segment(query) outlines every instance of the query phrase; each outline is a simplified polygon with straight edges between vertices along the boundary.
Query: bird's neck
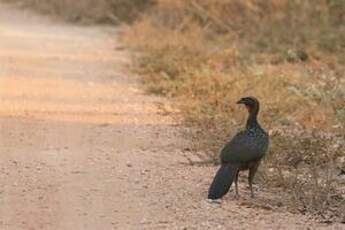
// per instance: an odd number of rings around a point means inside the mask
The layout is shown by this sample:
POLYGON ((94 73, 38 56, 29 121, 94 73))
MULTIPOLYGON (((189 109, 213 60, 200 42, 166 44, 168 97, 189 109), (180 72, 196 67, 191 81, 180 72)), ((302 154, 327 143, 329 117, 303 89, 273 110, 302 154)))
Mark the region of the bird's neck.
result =
POLYGON ((257 107, 250 108, 249 111, 249 115, 247 120, 246 127, 247 129, 258 126, 257 116, 259 111, 259 106, 255 106, 257 107))

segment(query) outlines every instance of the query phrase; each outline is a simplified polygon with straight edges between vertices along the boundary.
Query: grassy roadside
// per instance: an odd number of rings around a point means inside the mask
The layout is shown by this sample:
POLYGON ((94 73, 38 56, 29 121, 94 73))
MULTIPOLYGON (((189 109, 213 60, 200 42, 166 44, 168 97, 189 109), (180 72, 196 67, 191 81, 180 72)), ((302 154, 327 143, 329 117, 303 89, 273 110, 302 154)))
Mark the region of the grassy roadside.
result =
POLYGON ((262 101, 263 106, 260 120, 270 132, 272 142, 269 155, 266 159, 258 178, 269 188, 278 187, 288 192, 281 202, 295 211, 314 214, 324 221, 345 221, 345 190, 343 176, 345 165, 345 145, 344 141, 345 105, 345 42, 345 4, 339 1, 279 1, 275 2, 256 0, 241 1, 229 0, 202 1, 192 0, 180 1, 162 0, 140 20, 134 24, 124 37, 125 42, 140 54, 136 59, 135 68, 144 78, 148 91, 174 99, 185 119, 186 123, 193 127, 196 149, 204 151, 208 159, 216 159, 219 146, 244 122, 245 112, 236 107, 235 100, 245 95, 254 95, 262 101))

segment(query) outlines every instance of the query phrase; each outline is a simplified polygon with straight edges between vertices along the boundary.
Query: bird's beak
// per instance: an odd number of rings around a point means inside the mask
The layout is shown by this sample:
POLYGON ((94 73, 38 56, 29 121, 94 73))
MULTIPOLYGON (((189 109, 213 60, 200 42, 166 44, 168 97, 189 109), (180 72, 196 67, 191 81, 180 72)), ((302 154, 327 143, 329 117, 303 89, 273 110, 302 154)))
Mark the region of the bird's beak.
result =
POLYGON ((242 99, 240 99, 240 100, 235 103, 237 104, 245 104, 244 100, 242 99))

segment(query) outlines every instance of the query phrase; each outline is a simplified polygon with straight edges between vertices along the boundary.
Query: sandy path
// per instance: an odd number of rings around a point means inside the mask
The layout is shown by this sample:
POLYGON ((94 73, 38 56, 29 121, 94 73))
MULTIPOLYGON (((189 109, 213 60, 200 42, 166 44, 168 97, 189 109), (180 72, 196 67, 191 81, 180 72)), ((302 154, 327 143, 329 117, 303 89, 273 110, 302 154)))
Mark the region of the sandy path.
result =
POLYGON ((216 168, 210 167, 193 167, 188 165, 183 149, 189 144, 181 137, 180 128, 167 116, 162 116, 156 105, 161 99, 144 95, 138 88, 135 78, 129 77, 126 69, 127 55, 116 42, 116 30, 103 27, 80 27, 52 22, 47 19, 0 4, 0 212, 0 229, 13 230, 21 229, 30 230, 42 229, 73 230, 144 229, 249 229, 313 229, 317 226, 301 216, 248 206, 243 200, 235 201, 230 193, 221 205, 209 204, 205 199, 207 187, 216 168))

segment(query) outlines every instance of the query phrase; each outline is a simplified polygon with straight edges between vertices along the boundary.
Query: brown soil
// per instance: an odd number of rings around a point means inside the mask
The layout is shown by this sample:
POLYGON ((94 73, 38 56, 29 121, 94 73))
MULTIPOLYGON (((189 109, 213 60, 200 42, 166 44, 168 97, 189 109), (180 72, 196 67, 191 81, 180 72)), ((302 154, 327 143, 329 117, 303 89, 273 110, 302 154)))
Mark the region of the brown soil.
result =
MULTIPOLYGON (((0 155, 0 229, 13 230, 21 229, 25 230, 114 229, 317 229, 324 228, 341 229, 341 226, 328 226, 315 223, 303 216, 287 213, 269 206, 256 205, 256 200, 251 200, 243 179, 240 199, 235 200, 231 192, 220 204, 210 203, 205 199, 208 187, 216 168, 208 166, 192 166, 188 164, 188 158, 199 160, 187 151, 189 144, 181 134, 182 126, 157 108, 167 103, 162 99, 145 95, 138 87, 136 78, 129 75, 127 70, 128 56, 116 39, 118 30, 107 27, 82 27, 58 23, 0 3, 0 155)), ((257 191, 257 201, 270 194, 257 191)))

